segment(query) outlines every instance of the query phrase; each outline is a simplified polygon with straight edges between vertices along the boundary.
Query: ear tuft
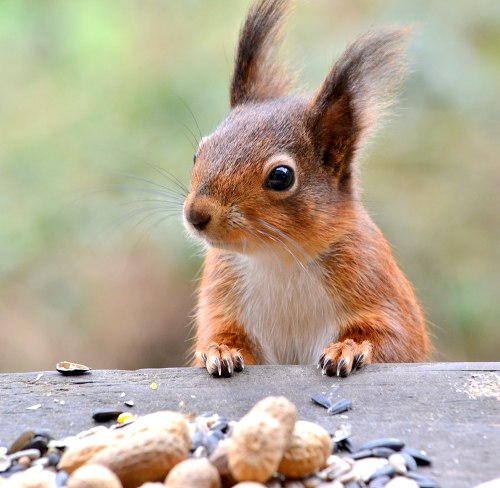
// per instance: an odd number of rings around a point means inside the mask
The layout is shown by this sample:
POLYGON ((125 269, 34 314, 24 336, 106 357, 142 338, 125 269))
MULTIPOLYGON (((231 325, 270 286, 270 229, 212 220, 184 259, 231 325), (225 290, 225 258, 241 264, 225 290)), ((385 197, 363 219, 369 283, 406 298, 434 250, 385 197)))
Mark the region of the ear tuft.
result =
POLYGON ((376 128, 377 122, 389 107, 406 71, 406 63, 403 55, 406 47, 406 41, 411 29, 387 29, 376 32, 370 32, 360 38, 347 48, 335 64, 319 89, 310 102, 308 118, 313 137, 318 143, 323 160, 346 178, 351 176, 351 164, 359 150, 376 128))
POLYGON ((275 63, 274 59, 277 48, 279 47, 283 24, 290 10, 290 0, 260 0, 253 4, 241 29, 230 88, 230 103, 232 108, 240 104, 253 101, 259 101, 282 96, 289 85, 290 77, 283 66, 275 63))

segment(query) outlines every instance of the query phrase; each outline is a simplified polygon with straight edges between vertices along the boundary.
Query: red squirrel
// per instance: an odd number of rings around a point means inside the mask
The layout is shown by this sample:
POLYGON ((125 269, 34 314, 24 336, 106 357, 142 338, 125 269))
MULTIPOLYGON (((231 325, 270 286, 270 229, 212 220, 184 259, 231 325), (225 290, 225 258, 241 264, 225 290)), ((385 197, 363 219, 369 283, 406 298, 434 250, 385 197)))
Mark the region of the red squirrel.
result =
POLYGON ((403 79, 405 63, 403 57, 407 29, 388 29, 363 35, 344 51, 313 96, 287 95, 290 77, 273 55, 290 5, 288 0, 258 0, 252 5, 241 30, 230 87, 230 112, 213 133, 202 139, 196 152, 189 193, 184 204, 184 220, 188 231, 207 246, 198 298, 194 365, 203 366, 214 376, 229 376, 252 364, 317 364, 325 375, 345 376, 372 362, 414 362, 428 360, 430 345, 423 316, 411 286, 395 262, 385 238, 362 206, 357 178, 357 164, 361 150, 403 79))

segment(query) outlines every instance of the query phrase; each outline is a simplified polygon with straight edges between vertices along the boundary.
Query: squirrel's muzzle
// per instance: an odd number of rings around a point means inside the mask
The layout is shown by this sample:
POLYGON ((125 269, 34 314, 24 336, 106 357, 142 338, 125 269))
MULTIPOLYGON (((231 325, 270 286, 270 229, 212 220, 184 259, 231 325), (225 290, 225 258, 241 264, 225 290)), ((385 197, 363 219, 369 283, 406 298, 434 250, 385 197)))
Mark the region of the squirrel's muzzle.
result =
POLYGON ((198 208, 195 204, 191 204, 187 210, 186 215, 186 219, 196 230, 200 231, 204 230, 207 226, 212 217, 206 208, 198 208))

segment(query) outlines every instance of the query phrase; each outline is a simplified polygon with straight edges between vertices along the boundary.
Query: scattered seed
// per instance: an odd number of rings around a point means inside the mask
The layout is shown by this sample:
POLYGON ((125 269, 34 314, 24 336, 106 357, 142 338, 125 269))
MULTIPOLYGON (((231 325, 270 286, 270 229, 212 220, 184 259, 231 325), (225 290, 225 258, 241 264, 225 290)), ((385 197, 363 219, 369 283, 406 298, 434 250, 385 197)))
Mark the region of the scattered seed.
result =
POLYGON ((380 439, 376 439, 368 442, 362 445, 359 449, 371 449, 383 447, 390 448, 394 450, 394 451, 398 451, 402 449, 405 445, 401 440, 394 438, 382 438, 380 439))
POLYGON ((383 488, 389 482, 391 478, 388 476, 380 476, 378 477, 373 479, 369 484, 369 488, 383 488))
POLYGON ((92 416, 93 420, 100 423, 115 420, 123 413, 123 411, 107 408, 99 408, 94 411, 92 416))
POLYGON ((406 451, 405 449, 397 453, 405 460, 405 463, 408 470, 413 471, 414 471, 418 468, 417 463, 414 457, 412 456, 407 452, 406 451))
POLYGON ((126 412, 125 413, 121 413, 116 419, 119 424, 125 424, 135 420, 137 417, 136 415, 126 412))
POLYGON ((420 450, 410 447, 404 447, 403 452, 404 452, 410 455, 416 461, 417 465, 426 466, 432 465, 431 464, 431 460, 425 451, 420 450))
POLYGON ((133 400, 128 400, 124 401, 124 404, 129 407, 133 407, 135 403, 134 402, 133 400))
POLYGON ((329 399, 324 396, 320 394, 315 394, 311 396, 311 400, 318 405, 319 405, 325 408, 325 409, 329 409, 332 405, 332 403, 329 399))
POLYGON ((336 429, 332 437, 332 442, 337 443, 343 441, 351 437, 351 426, 348 424, 343 424, 336 428, 336 429))
POLYGON ((345 399, 341 399, 335 403, 330 406, 327 410, 328 413, 334 415, 342 413, 351 409, 353 405, 351 400, 345 399))
POLYGON ((42 406, 41 404, 37 404, 26 408, 28 410, 37 410, 42 406))
POLYGON ((157 390, 158 386, 157 383, 154 382, 150 384, 150 389, 155 390, 157 390))
POLYGON ((57 472, 55 480, 56 486, 57 488, 64 487, 68 481, 69 475, 67 472, 63 471, 58 471, 60 472, 57 472))
POLYGON ((6 455, 0 457, 0 473, 7 471, 11 466, 12 462, 6 455))
POLYGON ((425 476, 415 472, 409 472, 406 476, 411 479, 412 479, 417 482, 418 486, 421 488, 438 488, 438 486, 437 482, 425 476))
POLYGON ((372 456, 372 450, 368 449, 364 449, 356 452, 351 456, 353 458, 351 459, 357 460, 370 457, 372 456))
POLYGON ((371 450, 372 457, 382 457, 387 458, 396 452, 394 449, 387 447, 376 447, 371 450))
POLYGON ((378 477, 387 476, 392 477, 396 472, 395 467, 389 464, 380 468, 371 475, 366 481, 370 481, 377 478, 378 477))
POLYGON ((18 460, 23 457, 27 457, 31 460, 38 459, 41 455, 39 450, 37 449, 27 449, 25 450, 19 451, 12 454, 8 456, 11 461, 18 460))
POLYGON ((56 370, 64 375, 81 375, 89 373, 92 369, 84 365, 67 361, 63 361, 56 364, 56 370))
POLYGON ((10 446, 7 450, 5 454, 11 454, 18 451, 23 450, 28 443, 32 440, 35 435, 35 431, 26 431, 19 435, 19 436, 10 446))

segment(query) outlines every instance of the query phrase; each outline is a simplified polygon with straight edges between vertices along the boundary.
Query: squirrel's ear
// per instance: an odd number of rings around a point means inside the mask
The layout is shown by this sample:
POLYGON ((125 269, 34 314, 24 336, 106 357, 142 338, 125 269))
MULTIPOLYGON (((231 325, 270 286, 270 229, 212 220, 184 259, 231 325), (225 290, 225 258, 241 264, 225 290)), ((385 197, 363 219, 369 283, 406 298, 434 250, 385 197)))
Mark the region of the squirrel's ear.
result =
POLYGON ((247 102, 279 97, 283 94, 289 83, 290 79, 285 69, 280 65, 273 62, 275 52, 280 43, 280 36, 286 15, 289 11, 290 0, 259 0, 252 5, 240 32, 238 46, 235 59, 235 64, 230 87, 230 101, 231 107, 247 102))
POLYGON ((339 184, 349 187, 352 180, 353 162, 359 150, 373 132, 380 117, 390 105, 394 94, 404 76, 406 64, 403 56, 405 45, 410 29, 388 29, 364 35, 352 44, 337 61, 312 99, 308 108, 307 118, 313 140, 324 164, 330 166, 333 172, 339 175, 339 184))

